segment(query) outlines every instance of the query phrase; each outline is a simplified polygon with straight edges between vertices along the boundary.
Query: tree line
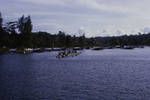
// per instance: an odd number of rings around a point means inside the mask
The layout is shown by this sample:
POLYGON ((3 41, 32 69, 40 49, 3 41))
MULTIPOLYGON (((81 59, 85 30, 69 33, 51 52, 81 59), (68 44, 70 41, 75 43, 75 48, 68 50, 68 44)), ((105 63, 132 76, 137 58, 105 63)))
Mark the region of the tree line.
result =
POLYGON ((3 19, 1 13, 0 14, 0 47, 17 48, 46 48, 51 47, 49 48, 58 47, 63 47, 67 48, 72 47, 81 47, 83 48, 97 46, 104 46, 102 47, 109 46, 114 46, 118 45, 122 46, 127 45, 137 45, 135 46, 142 45, 150 45, 150 34, 143 34, 139 33, 138 35, 125 35, 121 36, 103 37, 95 37, 87 38, 83 33, 81 36, 69 35, 62 31, 58 31, 58 33, 57 34, 53 34, 46 32, 32 32, 33 24, 32 26, 32 21, 30 16, 25 17, 24 15, 19 18, 18 19, 17 21, 13 21, 5 23, 3 23, 3 19))

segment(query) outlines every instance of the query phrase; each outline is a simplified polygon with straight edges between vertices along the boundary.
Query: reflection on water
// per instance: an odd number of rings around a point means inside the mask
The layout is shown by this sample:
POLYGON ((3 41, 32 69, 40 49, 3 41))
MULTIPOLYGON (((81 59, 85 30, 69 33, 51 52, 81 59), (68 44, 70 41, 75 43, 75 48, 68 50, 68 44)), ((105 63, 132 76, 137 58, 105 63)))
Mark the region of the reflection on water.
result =
POLYGON ((150 97, 150 48, 146 48, 144 49, 126 50, 114 49, 97 51, 93 51, 87 50, 83 51, 81 55, 76 57, 71 58, 59 59, 61 60, 55 58, 56 52, 46 53, 37 53, 24 55, 18 54, 14 54, 0 55, 0 100, 148 100, 150 97))

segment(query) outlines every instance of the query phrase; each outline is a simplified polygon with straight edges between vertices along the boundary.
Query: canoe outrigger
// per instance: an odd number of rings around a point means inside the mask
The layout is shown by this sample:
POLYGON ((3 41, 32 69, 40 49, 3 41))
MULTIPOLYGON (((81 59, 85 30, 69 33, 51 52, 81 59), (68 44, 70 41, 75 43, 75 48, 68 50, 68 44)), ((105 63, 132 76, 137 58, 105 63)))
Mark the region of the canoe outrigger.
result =
POLYGON ((72 57, 77 56, 82 52, 80 52, 76 51, 78 50, 67 49, 63 51, 60 51, 56 57, 57 58, 72 57))

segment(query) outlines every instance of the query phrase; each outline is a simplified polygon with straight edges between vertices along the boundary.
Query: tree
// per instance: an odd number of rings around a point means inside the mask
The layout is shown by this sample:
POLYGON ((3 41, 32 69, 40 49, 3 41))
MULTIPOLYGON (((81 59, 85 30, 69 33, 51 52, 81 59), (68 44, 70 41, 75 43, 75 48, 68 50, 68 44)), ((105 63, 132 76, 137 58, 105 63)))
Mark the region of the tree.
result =
POLYGON ((12 34, 16 34, 17 32, 16 33, 17 25, 18 25, 16 21, 12 22, 10 22, 6 23, 6 27, 4 27, 4 30, 9 33, 12 34))
POLYGON ((70 35, 66 35, 65 42, 65 47, 67 48, 72 47, 72 40, 71 42, 72 38, 71 40, 72 37, 70 35))
POLYGON ((3 30, 3 26, 2 23, 3 25, 3 20, 1 12, 0 13, 0 32, 2 35, 3 30))
POLYGON ((1 33, 3 29, 2 28, 3 19, 0 11, 0 31, 1 33))
POLYGON ((21 43, 23 47, 31 47, 32 46, 31 39, 32 25, 32 24, 30 16, 26 17, 24 17, 24 14, 18 21, 18 29, 21 34, 22 38, 22 43, 21 43))
POLYGON ((79 37, 79 41, 80 47, 84 48, 85 44, 85 34, 83 34, 83 35, 79 37))
POLYGON ((66 37, 65 32, 59 31, 57 35, 57 43, 58 41, 57 46, 62 47, 66 46, 65 42, 66 43, 66 41, 65 41, 66 37))
POLYGON ((32 30, 32 24, 30 16, 26 17, 24 17, 24 14, 18 21, 18 26, 20 33, 25 34, 30 34, 32 30))

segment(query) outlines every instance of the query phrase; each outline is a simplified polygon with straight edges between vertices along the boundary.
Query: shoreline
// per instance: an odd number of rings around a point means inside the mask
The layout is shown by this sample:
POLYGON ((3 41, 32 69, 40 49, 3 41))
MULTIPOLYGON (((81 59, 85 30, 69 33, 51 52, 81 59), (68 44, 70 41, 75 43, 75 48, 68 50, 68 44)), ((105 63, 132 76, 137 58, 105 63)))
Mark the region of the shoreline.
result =
MULTIPOLYGON (((0 48, 0 54, 11 53, 18 53, 22 54, 33 53, 39 53, 46 52, 59 51, 63 51, 67 49, 67 48, 62 47, 50 48, 11 48, 4 47, 0 48)), ((122 46, 116 45, 118 46, 111 46, 103 47, 99 46, 89 47, 81 48, 83 47, 73 47, 69 49, 80 51, 85 50, 91 50, 98 51, 106 49, 124 49, 131 50, 135 48, 142 48, 147 47, 142 45, 136 46, 132 46, 128 45, 122 46)))

